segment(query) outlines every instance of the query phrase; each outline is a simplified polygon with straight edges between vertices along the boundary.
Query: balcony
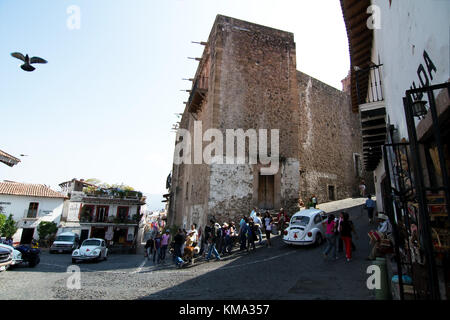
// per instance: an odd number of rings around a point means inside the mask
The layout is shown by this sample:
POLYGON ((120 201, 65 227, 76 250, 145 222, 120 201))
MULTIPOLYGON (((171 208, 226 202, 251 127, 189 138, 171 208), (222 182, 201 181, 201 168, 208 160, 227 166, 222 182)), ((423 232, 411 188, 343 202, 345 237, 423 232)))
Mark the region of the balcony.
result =
POLYGON ((364 164, 367 171, 374 171, 382 157, 382 153, 381 146, 385 144, 387 131, 386 118, 386 112, 383 94, 381 65, 373 65, 368 68, 356 71, 355 76, 356 81, 357 97, 360 112, 362 136, 363 140, 363 152, 364 164))
POLYGON ((357 94, 358 104, 361 105, 369 103, 373 103, 380 102, 384 101, 382 85, 382 64, 378 65, 371 65, 370 67, 356 71, 355 75, 357 94))
POLYGON ((190 90, 190 95, 187 103, 188 111, 192 113, 196 113, 201 109, 201 105, 206 96, 206 94, 208 91, 208 78, 206 77, 198 77, 195 81, 191 91, 190 90))

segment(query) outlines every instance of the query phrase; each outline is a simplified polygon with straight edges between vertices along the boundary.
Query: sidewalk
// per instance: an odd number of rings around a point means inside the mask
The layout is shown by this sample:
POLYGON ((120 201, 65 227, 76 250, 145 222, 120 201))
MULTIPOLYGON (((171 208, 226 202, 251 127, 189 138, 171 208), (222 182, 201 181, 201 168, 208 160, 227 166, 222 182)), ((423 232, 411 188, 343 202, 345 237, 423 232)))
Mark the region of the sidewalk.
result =
MULTIPOLYGON (((317 208, 323 210, 327 213, 349 209, 355 207, 364 205, 367 198, 359 197, 361 198, 349 198, 341 200, 324 203, 319 204, 318 203, 317 208)), ((373 200, 376 201, 376 197, 372 197, 373 200)))

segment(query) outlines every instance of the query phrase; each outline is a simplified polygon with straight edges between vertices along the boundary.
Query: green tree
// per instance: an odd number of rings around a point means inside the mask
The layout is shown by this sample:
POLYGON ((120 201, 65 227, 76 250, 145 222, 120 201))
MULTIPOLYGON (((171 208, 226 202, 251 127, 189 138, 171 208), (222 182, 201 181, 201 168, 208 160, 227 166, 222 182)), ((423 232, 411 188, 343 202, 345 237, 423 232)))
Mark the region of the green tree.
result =
POLYGON ((41 221, 38 226, 37 230, 39 235, 39 240, 44 240, 49 236, 56 234, 57 230, 57 226, 56 223, 52 222, 45 221, 41 221))
POLYGON ((0 213, 0 231, 5 222, 7 218, 6 215, 0 213))
POLYGON ((10 214, 1 227, 0 232, 1 235, 7 238, 12 238, 14 234, 15 234, 17 230, 16 223, 13 219, 13 218, 12 214, 10 214))

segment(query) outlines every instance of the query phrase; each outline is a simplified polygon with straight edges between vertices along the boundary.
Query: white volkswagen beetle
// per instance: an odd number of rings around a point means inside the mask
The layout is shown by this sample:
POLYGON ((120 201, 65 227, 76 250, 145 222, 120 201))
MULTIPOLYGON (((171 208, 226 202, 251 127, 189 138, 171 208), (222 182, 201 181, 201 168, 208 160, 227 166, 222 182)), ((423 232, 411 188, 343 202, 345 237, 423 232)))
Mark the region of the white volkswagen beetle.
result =
POLYGON ((77 263, 78 260, 96 260, 98 261, 102 259, 106 261, 108 250, 104 239, 94 238, 90 238, 85 240, 84 240, 80 248, 73 251, 72 254, 72 263, 77 263))
POLYGON ((310 209, 305 209, 298 212, 293 215, 290 221, 289 227, 285 229, 283 236, 284 243, 291 245, 303 245, 316 244, 320 245, 323 241, 325 232, 322 222, 328 218, 325 212, 319 209, 310 209))

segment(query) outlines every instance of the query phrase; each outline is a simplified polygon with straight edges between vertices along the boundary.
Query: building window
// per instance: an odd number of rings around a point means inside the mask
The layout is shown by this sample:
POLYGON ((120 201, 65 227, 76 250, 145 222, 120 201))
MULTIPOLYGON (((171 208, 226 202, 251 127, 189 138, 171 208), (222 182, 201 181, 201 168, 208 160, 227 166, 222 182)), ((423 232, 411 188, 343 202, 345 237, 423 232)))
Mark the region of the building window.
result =
POLYGON ((118 207, 117 214, 117 216, 120 222, 125 222, 128 218, 129 207, 118 207))
POLYGON ((80 222, 84 222, 91 223, 94 219, 94 212, 95 206, 93 205, 84 205, 81 210, 80 217, 80 222))
POLYGON ((39 203, 35 202, 30 202, 27 214, 27 218, 36 218, 38 213, 38 209, 39 203))
POLYGON ((330 201, 332 201, 336 200, 335 189, 336 188, 332 185, 329 185, 328 188, 328 197, 330 201))
POLYGON ((107 222, 108 213, 109 209, 109 206, 97 206, 96 211, 96 222, 107 222))

